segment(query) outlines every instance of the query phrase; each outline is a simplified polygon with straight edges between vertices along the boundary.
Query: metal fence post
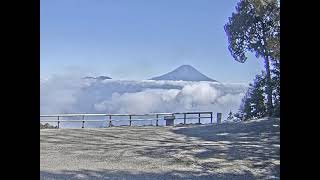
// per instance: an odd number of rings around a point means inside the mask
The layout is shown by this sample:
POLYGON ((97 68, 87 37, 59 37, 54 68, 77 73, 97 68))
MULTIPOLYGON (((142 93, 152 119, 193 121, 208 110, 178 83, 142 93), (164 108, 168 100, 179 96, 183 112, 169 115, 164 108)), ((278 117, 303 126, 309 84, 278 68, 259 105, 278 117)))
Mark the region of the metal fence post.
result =
POLYGON ((158 114, 156 114, 156 126, 158 126, 158 114))
POLYGON ((59 123, 60 125, 59 117, 58 115, 58 130, 59 128, 59 123))
POLYGON ((84 118, 85 116, 83 114, 82 118, 83 122, 82 120, 82 128, 84 128, 84 121, 85 123, 84 118))
POLYGON ((111 115, 109 115, 109 127, 111 127, 111 115))

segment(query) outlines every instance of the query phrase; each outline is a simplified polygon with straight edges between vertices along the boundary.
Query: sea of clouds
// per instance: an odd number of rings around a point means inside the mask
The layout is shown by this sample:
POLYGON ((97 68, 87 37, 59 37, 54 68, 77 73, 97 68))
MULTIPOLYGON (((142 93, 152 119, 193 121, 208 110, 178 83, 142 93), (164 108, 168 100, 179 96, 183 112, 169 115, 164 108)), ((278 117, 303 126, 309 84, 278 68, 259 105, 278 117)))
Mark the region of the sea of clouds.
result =
POLYGON ((163 81, 145 80, 141 81, 121 80, 103 80, 85 79, 77 77, 56 76, 45 79, 40 78, 40 114, 80 113, 133 113, 137 114, 144 113, 177 112, 204 111, 221 112, 225 118, 230 111, 234 112, 238 111, 241 100, 245 93, 247 88, 245 84, 230 83, 202 82, 176 81, 163 81))

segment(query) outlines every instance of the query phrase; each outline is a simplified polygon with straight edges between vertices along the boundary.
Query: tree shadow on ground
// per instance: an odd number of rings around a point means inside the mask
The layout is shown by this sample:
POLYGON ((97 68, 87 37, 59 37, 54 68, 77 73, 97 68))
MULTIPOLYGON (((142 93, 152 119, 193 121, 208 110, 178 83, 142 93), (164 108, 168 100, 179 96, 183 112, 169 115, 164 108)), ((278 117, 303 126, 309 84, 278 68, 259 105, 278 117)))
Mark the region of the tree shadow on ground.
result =
POLYGON ((82 159, 87 159, 93 157, 92 162, 99 162, 118 163, 123 162, 134 164, 144 164, 147 157, 149 164, 155 164, 159 160, 164 161, 164 166, 179 165, 187 168, 194 167, 191 171, 184 171, 173 169, 167 172, 157 173, 151 169, 152 172, 129 171, 115 171, 104 169, 94 171, 90 170, 85 170, 54 172, 44 171, 40 172, 42 179, 156 179, 270 179, 274 179, 280 175, 280 170, 279 166, 280 158, 280 120, 274 119, 269 120, 257 121, 245 123, 238 123, 214 125, 196 125, 185 127, 176 127, 172 128, 162 127, 142 127, 129 129, 131 127, 103 129, 52 130, 42 133, 40 137, 40 145, 41 156, 45 157, 46 154, 66 157, 75 155, 76 158, 82 159), (58 145, 63 145, 56 149, 54 148, 58 145), (129 163, 128 159, 135 159, 129 163))
POLYGON ((160 149, 157 147, 150 147, 138 152, 145 156, 153 157, 170 156, 174 159, 175 163, 179 162, 188 165, 194 165, 199 166, 202 172, 211 172, 217 169, 226 169, 235 168, 241 171, 243 171, 248 168, 256 172, 256 179, 267 179, 275 177, 279 178, 280 174, 280 119, 265 119, 263 120, 244 123, 224 124, 209 126, 193 126, 177 128, 173 128, 172 131, 176 134, 180 134, 185 136, 185 141, 183 144, 170 146, 170 145, 165 146, 160 149), (176 154, 183 154, 183 156, 177 157, 176 154), (214 159, 211 161, 206 161, 209 159, 214 159))

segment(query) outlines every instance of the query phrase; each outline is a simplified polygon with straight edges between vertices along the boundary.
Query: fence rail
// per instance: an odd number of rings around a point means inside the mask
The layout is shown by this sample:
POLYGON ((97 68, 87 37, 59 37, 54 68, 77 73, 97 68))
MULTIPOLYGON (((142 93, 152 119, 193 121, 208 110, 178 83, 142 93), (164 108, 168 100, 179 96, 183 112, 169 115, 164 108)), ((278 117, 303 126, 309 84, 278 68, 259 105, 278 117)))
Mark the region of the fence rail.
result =
MULTIPOLYGON (((57 128, 60 128, 60 122, 82 122, 82 128, 85 128, 85 123, 88 122, 104 122, 109 123, 108 127, 112 127, 112 122, 118 122, 129 121, 129 126, 132 126, 132 122, 135 121, 156 121, 156 126, 159 126, 158 122, 160 121, 158 120, 164 120, 164 118, 160 118, 160 116, 170 116, 183 115, 183 117, 177 117, 174 119, 184 119, 183 124, 187 124, 187 120, 192 119, 198 119, 198 123, 200 124, 201 123, 201 119, 206 119, 210 118, 210 124, 213 124, 213 112, 184 112, 180 113, 160 113, 138 114, 66 114, 44 115, 40 115, 40 121, 40 123, 45 122, 57 122, 57 128), (106 119, 102 120, 89 120, 84 118, 86 117, 106 117, 106 119), (81 117, 81 119, 73 120, 65 120, 59 119, 63 117, 81 117), (140 117, 143 116, 154 116, 154 118, 142 119, 134 119, 131 117, 140 117), (116 119, 112 119, 112 117, 127 117, 130 119, 120 120, 116 119), (42 118, 49 118, 49 117, 53 118, 57 118, 54 120, 45 120, 41 119, 42 118), (199 115, 196 117, 186 117, 189 115, 199 115), (200 116, 203 115, 207 115, 209 114, 211 116, 200 116)), ((219 122, 218 119, 217 122, 219 122)))

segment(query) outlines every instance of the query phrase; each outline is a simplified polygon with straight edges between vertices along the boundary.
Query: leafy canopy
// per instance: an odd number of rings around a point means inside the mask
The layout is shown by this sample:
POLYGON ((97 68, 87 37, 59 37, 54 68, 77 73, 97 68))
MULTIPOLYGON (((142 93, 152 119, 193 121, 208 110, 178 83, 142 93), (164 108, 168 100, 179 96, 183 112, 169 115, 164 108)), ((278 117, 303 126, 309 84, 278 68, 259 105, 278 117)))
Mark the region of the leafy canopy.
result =
POLYGON ((237 13, 232 13, 232 15, 229 19, 229 21, 224 27, 228 37, 229 44, 228 48, 235 60, 239 62, 244 63, 247 59, 245 52, 250 52, 255 53, 256 57, 270 57, 273 59, 280 59, 280 7, 278 1, 274 0, 267 1, 265 0, 241 0, 237 5, 236 9, 237 13))

